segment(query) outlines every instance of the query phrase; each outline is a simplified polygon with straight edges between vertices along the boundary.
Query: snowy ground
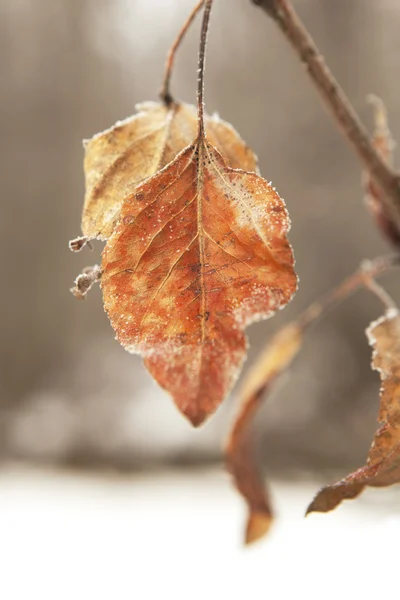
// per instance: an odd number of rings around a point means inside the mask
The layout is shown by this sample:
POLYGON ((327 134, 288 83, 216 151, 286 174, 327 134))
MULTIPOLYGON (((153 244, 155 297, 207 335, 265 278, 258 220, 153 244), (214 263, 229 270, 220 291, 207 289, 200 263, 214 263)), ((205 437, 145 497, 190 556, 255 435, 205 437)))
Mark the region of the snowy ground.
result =
POLYGON ((84 600, 167 599, 182 600, 267 598, 272 599, 300 598, 317 599, 377 598, 389 594, 398 596, 398 550, 400 539, 400 515, 397 492, 370 491, 362 500, 347 504, 333 514, 303 517, 304 510, 319 484, 274 483, 273 490, 280 517, 269 539, 247 550, 240 545, 245 507, 219 471, 177 472, 130 477, 95 477, 39 471, 10 469, 0 472, 0 600, 84 600))

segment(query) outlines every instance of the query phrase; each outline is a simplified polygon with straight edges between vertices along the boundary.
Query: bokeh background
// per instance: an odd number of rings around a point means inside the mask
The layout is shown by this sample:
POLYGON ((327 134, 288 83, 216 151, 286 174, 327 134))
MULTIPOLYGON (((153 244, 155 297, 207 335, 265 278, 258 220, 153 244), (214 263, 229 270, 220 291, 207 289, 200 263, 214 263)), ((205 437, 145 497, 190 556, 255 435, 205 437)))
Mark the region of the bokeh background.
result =
MULTIPOLYGON (((73 255, 68 249, 68 240, 80 234, 80 215, 84 191, 81 141, 134 112, 136 102, 156 99, 168 48, 194 2, 190 0, 0 0, 0 148, 2 205, 0 222, 1 266, 0 459, 103 469, 129 470, 167 463, 179 465, 221 461, 220 445, 234 412, 234 394, 202 430, 194 432, 144 370, 138 357, 127 354, 117 343, 103 310, 99 289, 92 290, 86 302, 78 302, 68 291, 82 267, 98 262, 102 244, 73 255)), ((259 156, 261 173, 275 184, 286 201, 292 218, 291 241, 294 247, 301 287, 294 301, 277 317, 249 329, 251 347, 246 369, 275 330, 352 271, 363 260, 388 250, 363 206, 360 165, 325 110, 294 54, 268 17, 248 0, 216 0, 211 24, 206 73, 206 108, 231 122, 259 156)), ((257 424, 261 453, 268 469, 290 474, 332 468, 340 470, 360 464, 366 454, 377 414, 379 377, 370 371, 370 353, 363 330, 382 310, 376 299, 362 291, 331 313, 314 329, 293 368, 261 412, 257 424)), ((388 108, 393 136, 400 140, 399 50, 400 7, 397 0, 298 0, 295 4, 333 70, 369 128, 373 119, 365 98, 370 91, 382 97, 388 108)), ((181 48, 173 78, 173 92, 185 101, 194 102, 199 24, 197 20, 181 48)), ((396 273, 384 278, 390 291, 399 297, 396 273)))

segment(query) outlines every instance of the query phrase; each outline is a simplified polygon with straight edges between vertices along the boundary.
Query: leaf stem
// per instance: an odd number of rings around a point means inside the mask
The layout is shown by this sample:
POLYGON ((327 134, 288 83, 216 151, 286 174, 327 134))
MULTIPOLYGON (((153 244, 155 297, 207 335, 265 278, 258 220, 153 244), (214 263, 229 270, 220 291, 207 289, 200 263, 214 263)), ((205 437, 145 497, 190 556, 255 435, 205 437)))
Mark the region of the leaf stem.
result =
POLYGON ((170 90, 170 83, 175 60, 176 54, 187 32, 198 13, 204 4, 204 0, 200 0, 193 9, 183 25, 169 51, 166 62, 163 81, 159 94, 161 101, 167 106, 171 105, 174 101, 173 97, 170 90))
POLYGON ((397 309, 397 305, 393 299, 389 294, 381 285, 376 282, 374 278, 370 277, 368 273, 365 273, 364 282, 364 286, 378 298, 388 310, 397 309))
POLYGON ((204 139, 205 135, 204 118, 204 78, 205 60, 207 37, 210 16, 213 0, 205 0, 204 10, 201 31, 198 64, 198 80, 197 97, 198 119, 198 139, 204 139))
POLYGON ((373 280, 392 268, 400 265, 400 255, 394 254, 376 258, 370 261, 364 261, 356 272, 351 275, 336 287, 321 298, 310 305, 296 320, 299 326, 304 330, 324 314, 328 310, 347 298, 363 286, 375 294, 379 300, 383 302, 386 308, 394 308, 395 304, 385 290, 373 280))
POLYGON ((290 0, 251 0, 256 4, 263 8, 275 22, 294 49, 301 61, 305 66, 310 77, 332 115, 364 166, 384 195, 383 199, 389 215, 400 230, 400 177, 384 160, 375 149, 365 128, 344 92, 334 77, 310 35, 293 8, 290 0))

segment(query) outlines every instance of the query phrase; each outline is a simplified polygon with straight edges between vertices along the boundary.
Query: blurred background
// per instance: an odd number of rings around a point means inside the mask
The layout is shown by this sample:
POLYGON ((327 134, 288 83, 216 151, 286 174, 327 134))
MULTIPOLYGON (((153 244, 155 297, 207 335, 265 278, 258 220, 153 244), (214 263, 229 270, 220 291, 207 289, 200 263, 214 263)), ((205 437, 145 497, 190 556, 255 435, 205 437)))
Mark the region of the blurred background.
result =
MULTIPOLYGON (((148 463, 220 460, 220 442, 233 411, 232 398, 201 431, 193 431, 177 412, 168 397, 151 380, 138 357, 127 354, 116 341, 103 309, 99 289, 92 290, 86 302, 77 302, 68 290, 82 267, 99 262, 101 243, 76 255, 68 251, 68 240, 80 234, 80 216, 84 192, 81 141, 134 112, 136 103, 157 98, 167 50, 194 3, 190 0, 2 0, 0 7, 1 128, 0 151, 2 168, 1 269, 0 457, 50 463, 128 469, 148 463)), ((247 367, 274 331, 353 270, 363 260, 388 250, 362 204, 360 165, 325 110, 292 51, 265 14, 248 0, 217 0, 210 29, 206 78, 206 107, 231 122, 258 155, 262 175, 274 183, 286 201, 292 218, 291 238, 301 284, 295 300, 275 318, 249 329, 251 347, 247 367)), ((378 403, 379 375, 370 371, 370 352, 363 332, 366 326, 383 311, 375 299, 363 291, 327 316, 312 333, 284 385, 270 399, 258 420, 263 455, 269 468, 351 467, 363 460, 375 422, 378 403)), ((400 97, 398 93, 400 7, 396 0, 369 2, 362 0, 301 0, 296 5, 333 70, 368 126, 373 120, 365 96, 372 91, 386 101, 394 137, 400 140, 400 97)), ((180 50, 173 79, 173 92, 184 101, 194 102, 199 21, 197 20, 180 50)), ((394 273, 386 277, 389 289, 397 292, 394 273)))
MULTIPOLYGON (((203 466, 221 462, 221 443, 233 415, 235 390, 214 418, 200 431, 192 430, 163 391, 151 380, 138 357, 127 354, 117 342, 103 310, 100 292, 94 288, 85 302, 78 302, 68 291, 81 268, 99 262, 101 244, 73 255, 68 249, 68 240, 80 234, 80 217, 84 193, 81 140, 134 113, 136 102, 156 99, 169 47, 195 0, 0 0, 0 143, 2 206, 0 225, 1 262, 0 429, 0 460, 5 464, 61 466, 90 470, 134 472, 159 467, 203 466)), ((311 302, 357 268, 361 260, 389 251, 363 207, 360 165, 328 114, 294 54, 268 17, 248 0, 216 0, 210 30, 206 75, 206 109, 229 121, 258 155, 262 176, 272 181, 286 201, 292 220, 290 239, 294 248, 300 280, 299 294, 286 309, 271 320, 248 329, 251 348, 245 370, 272 334, 311 302)), ((329 480, 326 471, 342 474, 364 461, 377 420, 379 374, 370 370, 370 353, 363 330, 383 312, 378 301, 363 291, 326 316, 314 329, 295 364, 261 412, 256 426, 264 468, 281 479, 304 479, 306 474, 329 480)), ((372 114, 365 97, 372 92, 383 98, 388 108, 393 137, 400 140, 399 50, 400 8, 398 0, 296 0, 295 5, 334 72, 367 126, 372 126, 372 114)), ((197 20, 180 50, 173 78, 173 94, 194 103, 199 24, 197 20)), ((394 272, 383 279, 388 290, 398 299, 400 289, 394 272)))

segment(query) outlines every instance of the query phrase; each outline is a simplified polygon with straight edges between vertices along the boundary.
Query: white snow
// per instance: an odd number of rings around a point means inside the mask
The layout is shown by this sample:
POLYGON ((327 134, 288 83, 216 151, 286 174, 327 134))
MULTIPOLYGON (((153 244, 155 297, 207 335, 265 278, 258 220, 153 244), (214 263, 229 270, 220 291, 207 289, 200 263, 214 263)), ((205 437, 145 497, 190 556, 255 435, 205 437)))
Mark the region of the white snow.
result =
POLYGON ((400 535, 400 514, 393 499, 393 490, 371 491, 358 501, 348 502, 337 511, 326 515, 312 515, 304 519, 304 510, 320 484, 274 483, 273 494, 280 516, 269 539, 247 549, 240 544, 245 512, 243 504, 221 471, 176 472, 127 477, 99 477, 13 469, 0 473, 0 557, 2 568, 0 580, 0 598, 7 600, 82 600, 140 600, 170 598, 177 600, 209 600, 258 598, 324 600, 343 598, 381 598, 397 589, 398 571, 398 542, 400 535), (386 510, 365 498, 386 500, 386 510))

